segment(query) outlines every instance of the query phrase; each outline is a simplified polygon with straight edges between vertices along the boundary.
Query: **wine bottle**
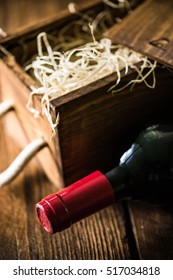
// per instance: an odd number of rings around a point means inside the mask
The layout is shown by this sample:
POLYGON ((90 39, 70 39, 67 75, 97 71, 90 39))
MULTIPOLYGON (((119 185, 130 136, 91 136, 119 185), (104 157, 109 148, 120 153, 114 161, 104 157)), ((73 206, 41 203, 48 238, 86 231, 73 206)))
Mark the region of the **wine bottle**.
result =
POLYGON ((173 127, 170 125, 154 125, 149 127, 140 134, 128 150, 124 153, 120 159, 119 165, 105 174, 97 170, 87 176, 56 193, 49 195, 36 204, 36 212, 38 219, 45 230, 50 233, 53 233, 61 231, 69 227, 76 222, 118 201, 126 198, 135 196, 136 192, 140 193, 140 187, 150 185, 154 182, 160 181, 164 182, 167 178, 172 176, 173 160, 173 127), (137 185, 139 187, 133 187, 137 185))

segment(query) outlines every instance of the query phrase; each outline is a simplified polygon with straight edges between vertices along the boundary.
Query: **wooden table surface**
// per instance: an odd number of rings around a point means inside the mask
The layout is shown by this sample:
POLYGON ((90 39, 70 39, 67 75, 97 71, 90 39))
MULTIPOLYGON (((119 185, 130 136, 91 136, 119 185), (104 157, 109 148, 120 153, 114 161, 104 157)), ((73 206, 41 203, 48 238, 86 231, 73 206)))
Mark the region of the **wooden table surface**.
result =
MULTIPOLYGON (((11 183, 0 190, 0 259, 90 259, 173 259, 173 199, 165 197, 156 201, 142 200, 133 200, 125 201, 109 207, 97 213, 74 225, 70 228, 62 232, 52 236, 43 231, 38 222, 35 215, 35 204, 43 197, 56 190, 47 179, 35 158, 33 159, 19 176, 11 183)), ((55 0, 43 1, 19 1, 8 0, 4 1, 0 1, 0 27, 8 33, 13 32, 15 27, 26 26, 34 22, 47 17, 51 13, 57 13, 61 5, 66 5, 68 1, 59 1, 55 0)), ((14 112, 11 112, 0 120, 0 170, 3 171, 21 150, 13 138, 7 133, 6 124, 13 119, 18 120, 14 112)))

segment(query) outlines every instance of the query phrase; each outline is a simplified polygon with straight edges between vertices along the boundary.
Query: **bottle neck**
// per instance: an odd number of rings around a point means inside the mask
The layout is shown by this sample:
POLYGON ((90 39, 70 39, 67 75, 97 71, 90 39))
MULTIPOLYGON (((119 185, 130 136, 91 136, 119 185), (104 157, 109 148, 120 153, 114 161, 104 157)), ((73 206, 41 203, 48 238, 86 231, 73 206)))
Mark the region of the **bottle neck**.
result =
MULTIPOLYGON (((115 200, 118 201, 124 200, 130 198, 142 198, 147 194, 149 190, 153 189, 154 182, 148 180, 148 172, 144 172, 137 176, 135 178, 130 176, 132 174, 129 174, 125 168, 119 165, 105 174, 105 176, 111 184, 113 191, 115 195, 115 200)), ((158 183, 157 186, 158 188, 158 183)))
POLYGON ((131 197, 130 189, 128 185, 128 176, 124 169, 120 166, 117 166, 117 167, 109 171, 105 174, 106 178, 107 178, 111 185, 115 194, 115 196, 116 200, 120 200, 125 199, 129 197, 131 197))

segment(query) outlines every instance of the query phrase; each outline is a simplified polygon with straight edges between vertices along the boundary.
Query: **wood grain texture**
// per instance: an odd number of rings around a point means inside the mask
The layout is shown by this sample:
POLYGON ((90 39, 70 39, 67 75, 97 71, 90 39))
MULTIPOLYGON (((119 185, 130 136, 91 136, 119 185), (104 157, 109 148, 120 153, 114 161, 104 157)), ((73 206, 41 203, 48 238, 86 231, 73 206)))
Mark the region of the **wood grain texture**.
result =
MULTIPOLYGON (((19 37, 28 32, 40 29, 44 25, 48 25, 55 21, 59 19, 63 19, 65 17, 70 15, 71 13, 69 12, 68 5, 71 1, 69 0, 62 1, 50 0, 37 1, 31 0, 32 1, 22 0, 14 1, 10 0, 6 1, 1 0, 2 4, 0 7, 0 28, 7 33, 7 37, 0 36, 0 42, 2 43, 10 40, 19 37)), ((76 9, 82 10, 95 5, 96 4, 101 2, 101 0, 75 0, 74 2, 76 5, 76 9)))
POLYGON ((172 30, 173 22, 173 1, 171 0, 164 1, 160 0, 147 0, 142 4, 137 7, 135 11, 130 14, 121 22, 112 27, 105 35, 111 39, 115 43, 121 44, 133 49, 138 52, 145 54, 149 57, 169 66, 173 66, 173 34, 172 30))
MULTIPOLYGON (((173 239, 172 235, 173 223, 173 204, 171 200, 165 202, 163 198, 162 200, 158 202, 134 201, 129 203, 130 218, 132 222, 132 226, 140 258, 141 259, 166 259, 164 260, 171 259, 172 261, 173 255, 173 239)), ((165 190, 166 186, 164 186, 163 193, 165 190)), ((164 192, 162 195, 164 196, 164 192)))

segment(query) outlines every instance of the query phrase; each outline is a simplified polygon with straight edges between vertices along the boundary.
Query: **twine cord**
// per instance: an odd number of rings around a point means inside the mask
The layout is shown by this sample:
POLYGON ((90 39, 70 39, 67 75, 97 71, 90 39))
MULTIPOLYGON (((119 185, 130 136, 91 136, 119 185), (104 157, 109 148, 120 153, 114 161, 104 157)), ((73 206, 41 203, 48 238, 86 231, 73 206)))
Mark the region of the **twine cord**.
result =
POLYGON ((9 100, 6 100, 1 103, 0 104, 0 118, 4 116, 5 114, 14 109, 14 104, 12 100, 8 99, 9 100))
POLYGON ((1 187, 11 182, 23 169, 30 160, 42 149, 48 145, 44 138, 39 138, 33 141, 25 147, 22 151, 11 164, 7 169, 0 174, 0 187, 1 187))

